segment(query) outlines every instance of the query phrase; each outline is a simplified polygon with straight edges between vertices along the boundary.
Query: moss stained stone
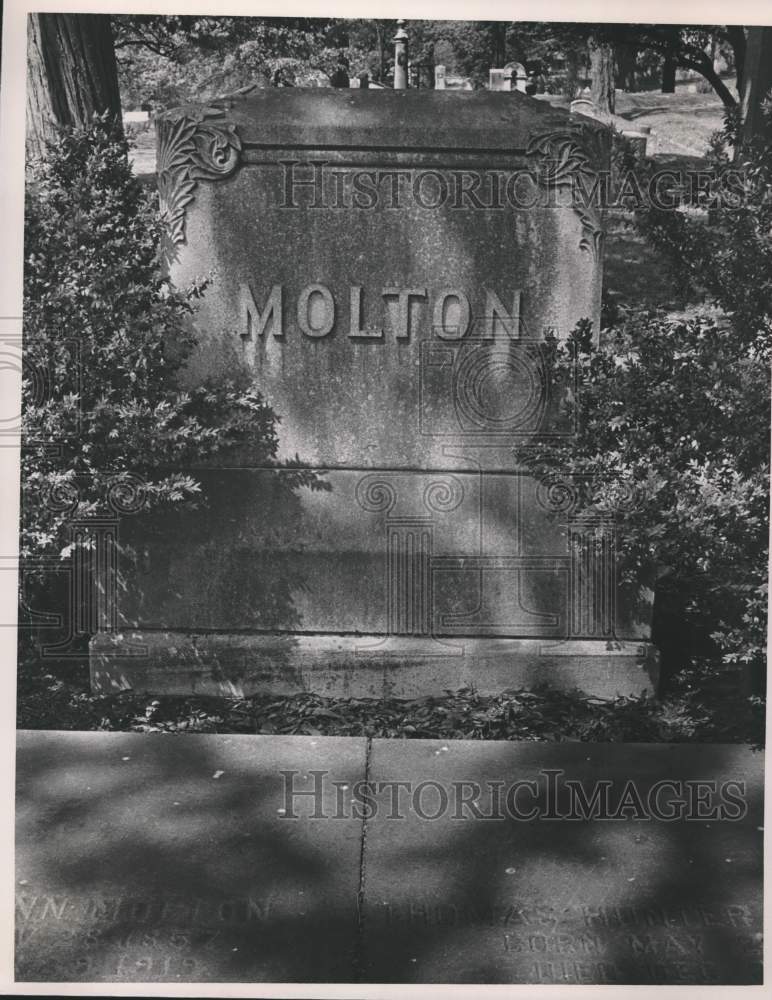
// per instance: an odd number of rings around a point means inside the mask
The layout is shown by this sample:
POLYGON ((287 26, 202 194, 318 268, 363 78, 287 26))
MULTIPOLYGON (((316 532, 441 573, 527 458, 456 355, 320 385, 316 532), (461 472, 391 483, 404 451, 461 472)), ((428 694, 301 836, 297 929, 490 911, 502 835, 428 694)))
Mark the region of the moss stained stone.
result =
MULTIPOLYGON (((568 335, 580 320, 599 321, 602 262, 602 213, 592 196, 609 159, 606 130, 519 94, 284 89, 166 112, 159 120, 158 182, 168 226, 171 276, 181 287, 203 276, 211 281, 195 318, 199 342, 185 373, 190 384, 227 377, 254 381, 279 417, 280 455, 314 469, 318 489, 294 486, 291 473, 260 468, 246 449, 218 461, 218 469, 198 470, 209 500, 206 512, 160 523, 137 517, 120 528, 139 558, 123 562, 118 634, 98 636, 92 647, 92 681, 97 691, 135 685, 169 690, 169 634, 251 636, 255 661, 276 658, 275 682, 258 670, 267 688, 284 687, 297 666, 285 637, 294 637, 306 668, 312 665, 314 637, 319 637, 319 656, 307 682, 321 690, 342 690, 326 651, 333 639, 347 670, 387 668, 394 693, 411 691, 428 642, 439 656, 453 647, 445 670, 425 672, 421 690, 430 691, 437 677, 473 676, 482 688, 532 677, 535 662, 522 643, 533 639, 566 644, 560 667, 544 665, 550 681, 600 694, 637 693, 656 684, 656 659, 650 646, 648 597, 621 592, 616 580, 617 525, 578 514, 571 480, 536 482, 515 465, 514 447, 573 433, 573 413, 549 381, 547 340, 568 335), (610 671, 608 652, 626 645, 641 655, 618 657, 610 671), (485 658, 473 653, 481 641, 491 648, 485 658), (468 657, 461 672, 451 658, 468 657)), ((220 642, 204 640, 197 663, 173 674, 181 694, 229 673, 220 642)))

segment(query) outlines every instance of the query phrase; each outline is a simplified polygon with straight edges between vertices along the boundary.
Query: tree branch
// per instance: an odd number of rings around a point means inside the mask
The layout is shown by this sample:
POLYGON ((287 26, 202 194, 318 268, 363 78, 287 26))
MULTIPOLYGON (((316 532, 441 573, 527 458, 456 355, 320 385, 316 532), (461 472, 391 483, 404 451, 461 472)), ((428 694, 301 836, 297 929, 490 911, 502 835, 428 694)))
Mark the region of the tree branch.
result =
POLYGON ((694 70, 704 77, 711 85, 726 108, 733 108, 737 106, 737 101, 715 71, 712 62, 706 53, 702 52, 689 55, 682 50, 675 53, 677 62, 681 67, 694 70))

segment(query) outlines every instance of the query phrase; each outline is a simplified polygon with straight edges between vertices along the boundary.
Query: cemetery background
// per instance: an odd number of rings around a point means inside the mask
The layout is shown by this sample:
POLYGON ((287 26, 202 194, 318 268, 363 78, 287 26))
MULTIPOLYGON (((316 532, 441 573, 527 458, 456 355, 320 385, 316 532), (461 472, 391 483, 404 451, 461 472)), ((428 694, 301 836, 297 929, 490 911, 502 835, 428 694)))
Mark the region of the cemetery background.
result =
MULTIPOLYGON (((36 659, 34 645, 21 644, 19 716, 30 731, 18 734, 17 973, 22 980, 673 983, 759 982, 763 707, 757 675, 763 656, 767 485, 769 297, 768 156, 762 137, 742 144, 752 171, 746 206, 737 214, 695 212, 681 224, 671 214, 645 213, 637 221, 657 252, 645 251, 675 313, 642 317, 620 266, 618 295, 606 295, 602 344, 593 351, 584 330, 576 331, 576 352, 591 392, 571 457, 577 464, 627 460, 640 475, 653 514, 629 525, 638 546, 651 542, 675 563, 659 632, 671 684, 663 698, 590 699, 569 691, 520 690, 485 699, 468 690, 411 702, 311 697, 227 699, 93 697, 84 682, 82 657, 94 618, 85 618, 62 658, 36 659), (342 816, 339 823, 311 822, 317 799, 304 798, 301 823, 289 822, 278 775, 287 768, 303 782, 318 772, 335 776, 320 805, 335 813, 354 784, 397 775, 423 782, 510 777, 548 767, 575 777, 588 789, 598 774, 633 783, 643 795, 663 775, 705 784, 744 781, 748 809, 739 823, 649 823, 639 814, 617 822, 461 824, 414 815, 396 826, 379 817, 342 816), (145 733, 193 730, 177 740, 145 733), (734 671, 735 659, 755 669, 734 671)), ((127 514, 138 501, 131 463, 152 447, 186 458, 205 442, 214 454, 240 441, 246 424, 259 425, 263 459, 274 457, 279 436, 268 400, 226 388, 179 394, 174 381, 186 346, 188 302, 165 287, 154 253, 164 231, 128 168, 123 141, 103 118, 67 135, 29 186, 26 343, 50 351, 60 386, 68 387, 70 342, 45 336, 53 314, 90 357, 94 406, 83 422, 71 396, 52 401, 27 379, 27 429, 55 440, 64 420, 84 433, 72 455, 127 514), (107 346, 93 333, 127 314, 107 346), (162 334, 177 337, 179 358, 161 350, 162 334), (102 398, 100 377, 117 392, 102 398)), ((73 492, 53 453, 45 466, 27 449, 26 557, 33 570, 50 568, 43 555, 71 528, 73 492), (57 504, 34 506, 42 481, 57 504)), ((156 482, 149 495, 162 508, 196 497, 196 482, 181 476, 156 482)), ((581 40, 602 79, 607 71, 597 38, 581 40)), ((651 167, 622 144, 618 155, 643 175, 651 167)), ((92 524, 100 496, 77 493, 92 524)), ((303 468, 292 469, 302 489, 320 485, 303 468)), ((559 448, 540 461, 565 463, 559 448)))

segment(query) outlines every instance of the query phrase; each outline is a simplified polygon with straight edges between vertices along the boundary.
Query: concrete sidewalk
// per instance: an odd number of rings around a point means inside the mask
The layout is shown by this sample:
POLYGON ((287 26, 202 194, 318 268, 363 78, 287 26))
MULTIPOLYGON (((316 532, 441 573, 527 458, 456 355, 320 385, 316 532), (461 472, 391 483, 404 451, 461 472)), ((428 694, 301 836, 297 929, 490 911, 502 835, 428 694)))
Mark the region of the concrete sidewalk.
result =
POLYGON ((406 741, 272 736, 154 735, 111 733, 21 732, 17 760, 17 979, 21 981, 128 982, 748 983, 761 983, 763 756, 741 746, 406 741), (566 818, 595 793, 608 796, 618 819, 566 818), (677 802, 690 800, 695 820, 664 818, 677 802), (662 778, 672 783, 654 795, 662 778))

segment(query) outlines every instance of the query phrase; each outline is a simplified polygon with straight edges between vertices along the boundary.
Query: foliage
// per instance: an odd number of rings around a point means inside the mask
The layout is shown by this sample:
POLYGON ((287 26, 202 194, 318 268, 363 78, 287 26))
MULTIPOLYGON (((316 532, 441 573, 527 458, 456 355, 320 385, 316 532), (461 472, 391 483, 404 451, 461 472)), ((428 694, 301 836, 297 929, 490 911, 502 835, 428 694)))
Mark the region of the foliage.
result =
POLYGON ((362 736, 376 738, 477 739, 618 742, 743 742, 761 746, 764 741, 764 704, 760 699, 741 696, 721 679, 694 668, 683 677, 668 702, 660 703, 650 697, 603 699, 545 688, 511 690, 491 698, 468 690, 409 700, 332 698, 309 694, 286 696, 261 695, 246 699, 187 697, 152 698, 131 691, 109 696, 92 696, 78 668, 45 670, 39 663, 23 671, 18 694, 18 724, 20 728, 136 731, 146 733, 245 733, 362 736))
POLYGON ((717 647, 726 663, 738 661, 757 667, 763 663, 766 645, 769 442, 769 369, 772 327, 772 171, 768 149, 757 143, 742 150, 743 196, 719 199, 715 192, 727 193, 725 171, 729 164, 725 141, 735 134, 730 120, 706 172, 713 197, 709 224, 693 214, 651 207, 639 213, 639 223, 646 235, 707 301, 701 308, 681 315, 633 311, 624 316, 593 346, 587 329, 581 326, 567 343, 553 346, 555 388, 578 376, 576 393, 566 390, 566 405, 574 405, 579 427, 575 438, 549 447, 524 450, 521 459, 539 475, 565 475, 579 491, 578 509, 613 517, 618 525, 621 586, 633 590, 637 582, 656 589, 668 628, 682 634, 682 651, 709 653, 717 647))
POLYGON ((660 59, 670 58, 680 68, 699 73, 719 96, 726 107, 734 107, 737 103, 736 97, 731 93, 716 71, 710 51, 712 47, 732 52, 732 61, 741 63, 745 48, 743 29, 737 26, 660 24, 623 24, 603 23, 585 25, 580 28, 591 33, 600 41, 606 42, 618 49, 626 46, 655 55, 660 59))
MULTIPOLYGON (((136 107, 148 101, 165 106, 191 100, 207 100, 249 86, 345 86, 332 80, 341 60, 351 79, 366 71, 377 82, 388 85, 393 69, 394 20, 350 19, 121 15, 113 17, 120 83, 125 107, 136 107)), ((483 21, 409 21, 409 53, 415 69, 423 67, 420 86, 433 86, 434 63, 445 63, 448 73, 465 75, 475 87, 486 86, 490 67, 523 62, 539 89, 573 98, 580 86, 598 82, 598 67, 590 68, 588 45, 593 38, 611 58, 605 60, 618 88, 629 90, 649 89, 668 78, 670 90, 674 85, 676 68, 701 75, 702 92, 714 90, 726 107, 736 107, 744 85, 748 34, 761 29, 730 25, 682 25, 483 21), (727 70, 736 74, 736 94, 721 77, 727 70)))
POLYGON ((739 146, 740 121, 736 112, 727 112, 723 129, 715 135, 698 185, 686 193, 692 208, 702 210, 701 214, 679 212, 651 206, 638 213, 638 228, 666 259, 687 293, 707 293, 731 318, 734 331, 744 344, 757 343, 759 351, 767 350, 772 336, 772 143, 761 135, 739 146))
POLYGON ((272 18, 121 15, 113 18, 119 74, 124 107, 136 107, 145 102, 164 107, 191 101, 202 101, 249 86, 293 85, 302 86, 327 85, 344 49, 353 71, 358 72, 365 62, 365 54, 354 44, 350 44, 346 29, 349 22, 306 18, 272 18))
POLYGON ((562 476, 578 492, 578 510, 615 519, 618 527, 620 586, 633 595, 637 586, 659 587, 674 602, 681 602, 686 624, 711 631, 728 661, 756 662, 763 656, 766 640, 765 604, 767 567, 769 441, 768 436, 768 351, 744 342, 725 319, 705 314, 679 319, 648 313, 635 313, 618 328, 608 331, 597 348, 581 328, 566 344, 554 344, 554 385, 567 385, 576 377, 576 391, 566 390, 577 417, 577 434, 571 439, 520 453, 524 463, 540 476, 562 476))
POLYGON ((124 501, 140 503, 146 509, 196 502, 200 496, 199 484, 192 475, 167 471, 199 463, 222 449, 249 441, 267 463, 274 459, 277 443, 273 413, 252 387, 234 383, 181 390, 178 375, 194 341, 191 317, 203 284, 179 291, 169 285, 160 256, 162 229, 154 197, 131 175, 126 142, 104 116, 85 128, 63 130, 28 185, 25 225, 23 427, 21 552, 23 557, 67 553, 71 521, 111 512, 108 502, 117 487, 124 501))
MULTIPOLYGON (((352 76, 364 71, 385 82, 393 65, 393 37, 397 26, 393 20, 135 15, 113 16, 114 35, 124 107, 136 107, 147 100, 165 106, 191 100, 203 100, 246 86, 326 84, 340 54, 345 54, 352 76)), ((620 62, 626 56, 625 85, 637 77, 651 83, 666 56, 682 68, 699 72, 729 107, 737 102, 717 74, 707 48, 718 47, 741 71, 745 40, 741 27, 727 26, 490 21, 412 21, 408 23, 410 58, 417 63, 445 62, 448 72, 469 78, 476 88, 487 84, 489 69, 512 61, 566 67, 547 80, 549 90, 564 89, 571 98, 579 80, 587 80, 589 38, 613 47, 620 62)))

